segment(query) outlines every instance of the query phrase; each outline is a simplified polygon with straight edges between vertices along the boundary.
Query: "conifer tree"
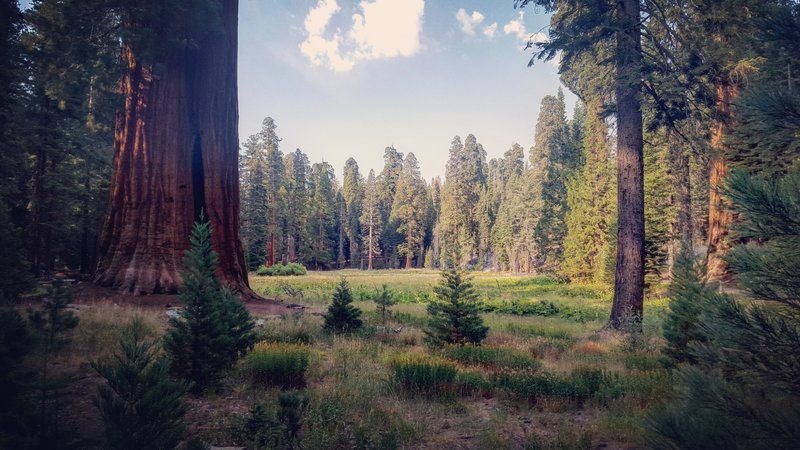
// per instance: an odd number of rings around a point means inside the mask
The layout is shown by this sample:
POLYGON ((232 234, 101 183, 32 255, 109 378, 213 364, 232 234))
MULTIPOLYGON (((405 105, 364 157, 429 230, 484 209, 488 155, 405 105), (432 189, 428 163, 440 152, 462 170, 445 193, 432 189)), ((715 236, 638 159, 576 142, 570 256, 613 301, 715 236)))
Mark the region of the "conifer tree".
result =
MULTIPOLYGON (((741 449, 792 448, 800 439, 800 411, 796 406, 800 401, 800 288, 795 275, 800 269, 800 227, 796 219, 800 213, 800 172, 796 171, 780 178, 751 177, 741 172, 730 174, 726 193, 742 221, 736 226, 736 237, 751 242, 735 247, 729 256, 730 266, 738 276, 739 283, 757 302, 745 302, 726 294, 719 294, 697 282, 694 274, 677 274, 678 282, 689 286, 682 294, 693 294, 691 300, 701 308, 699 314, 692 308, 673 308, 667 332, 681 331, 669 341, 676 361, 685 361, 678 368, 679 384, 674 401, 653 413, 648 422, 653 433, 651 445, 656 448, 741 449)), ((690 298, 681 298, 679 304, 687 304, 690 298)))
POLYGON ((0 448, 25 448, 25 440, 29 438, 25 434, 26 425, 31 419, 32 412, 30 408, 28 395, 32 386, 28 380, 32 375, 24 366, 25 359, 35 348, 35 337, 28 328, 26 322, 4 295, 0 292, 0 367, 4 367, 0 374, 0 396, 3 400, 0 404, 0 448))
POLYGON ((422 255, 425 233, 425 228, 427 212, 427 193, 425 183, 421 176, 417 159, 413 153, 409 153, 404 160, 403 169, 396 185, 396 192, 389 221, 396 221, 398 225, 397 230, 405 236, 405 242, 398 247, 398 254, 405 256, 405 268, 409 269, 413 267, 413 257, 422 255))
POLYGON ((375 175, 374 170, 370 170, 365 187, 365 192, 363 200, 362 213, 360 220, 361 229, 363 234, 361 239, 367 261, 367 270, 373 270, 373 259, 381 254, 380 239, 382 232, 382 220, 380 198, 380 183, 375 175))
POLYGON ((311 182, 313 190, 309 200, 309 208, 308 235, 311 240, 311 249, 306 260, 307 264, 317 269, 327 268, 332 266, 337 256, 336 245, 339 241, 338 237, 337 218, 341 208, 337 208, 337 191, 333 168, 327 162, 313 164, 311 182))
POLYGON ((327 331, 335 333, 342 333, 355 331, 362 326, 362 322, 360 318, 361 310, 352 305, 352 293, 346 279, 342 279, 336 288, 331 305, 329 307, 324 317, 324 324, 323 328, 327 331))
POLYGON ((566 218, 566 233, 564 239, 564 255, 563 272, 567 277, 577 280, 600 280, 604 270, 603 255, 613 261, 615 256, 609 252, 609 235, 616 231, 611 225, 615 211, 614 186, 614 169, 609 157, 609 145, 607 141, 607 125, 600 115, 601 107, 600 100, 590 100, 587 106, 581 145, 583 163, 574 176, 567 181, 567 200, 569 208, 566 218))
POLYGON ((102 414, 105 428, 106 448, 118 450, 151 449, 173 450, 183 439, 186 427, 182 420, 189 407, 183 398, 190 388, 190 383, 180 380, 171 380, 169 373, 170 361, 160 353, 156 341, 140 318, 135 318, 125 331, 118 343, 119 347, 111 362, 92 363, 95 369, 107 382, 98 387, 99 395, 95 402, 102 414))
POLYGON ((356 267, 361 254, 360 250, 362 243, 361 239, 362 235, 361 226, 362 208, 364 205, 365 188, 363 179, 359 171, 358 163, 352 158, 348 158, 345 164, 342 188, 342 195, 344 199, 346 207, 346 211, 343 222, 348 241, 347 258, 350 262, 350 267, 356 267))
POLYGON ((285 215, 286 253, 287 262, 305 261, 310 249, 308 219, 309 221, 309 180, 311 173, 311 167, 307 156, 299 148, 286 155, 284 163, 285 169, 285 187, 286 211, 292 213, 285 215))
POLYGON ((424 331, 429 341, 435 345, 452 344, 464 345, 468 343, 479 344, 487 337, 488 327, 483 324, 483 320, 479 313, 478 296, 471 283, 463 271, 457 268, 452 268, 442 273, 442 278, 437 286, 433 290, 436 299, 430 302, 427 307, 429 319, 428 329, 424 331))
POLYGON ((250 349, 255 342, 254 325, 251 315, 244 306, 216 277, 217 256, 211 246, 211 233, 210 224, 204 221, 201 214, 201 222, 196 222, 190 238, 191 250, 187 251, 184 261, 183 284, 180 297, 184 305, 181 316, 170 318, 170 328, 165 337, 164 348, 171 356, 173 373, 194 383, 193 390, 198 392, 216 385, 225 370, 231 367, 238 357, 250 349))
POLYGON ((385 268, 394 268, 398 267, 397 260, 397 252, 398 246, 403 242, 403 237, 397 230, 398 224, 396 220, 390 220, 390 216, 396 193, 397 192, 396 185, 402 171, 403 165, 403 154, 391 146, 385 149, 384 158, 384 165, 379 178, 381 184, 380 193, 381 216, 383 227, 383 234, 381 237, 380 245, 384 253, 385 268))
POLYGON ((385 327, 387 323, 387 318, 390 308, 397 303, 393 293, 385 283, 373 300, 376 303, 378 312, 381 318, 383 326, 385 327))

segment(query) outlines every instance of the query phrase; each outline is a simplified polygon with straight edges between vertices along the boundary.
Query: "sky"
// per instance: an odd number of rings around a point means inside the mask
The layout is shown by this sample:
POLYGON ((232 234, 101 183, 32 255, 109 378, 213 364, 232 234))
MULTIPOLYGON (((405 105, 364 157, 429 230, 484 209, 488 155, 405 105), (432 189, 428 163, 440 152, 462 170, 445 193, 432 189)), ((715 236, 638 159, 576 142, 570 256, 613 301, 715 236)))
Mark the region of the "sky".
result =
MULTIPOLYGON (((284 154, 300 147, 313 162, 326 161, 332 164, 340 180, 346 158, 355 157, 363 174, 382 170, 384 149, 391 144, 402 153, 415 153, 425 179, 443 175, 452 137, 473 133, 486 150, 489 158, 501 156, 515 141, 527 149, 533 144, 535 123, 542 97, 555 94, 560 84, 554 62, 539 62, 528 68, 532 50, 523 51, 528 38, 544 39, 549 16, 529 6, 523 12, 514 10, 512 0, 455 1, 451 0, 240 0, 239 45, 239 72, 240 142, 259 130, 265 116, 274 118, 284 154)), ((565 90, 569 115, 575 98, 565 90)))

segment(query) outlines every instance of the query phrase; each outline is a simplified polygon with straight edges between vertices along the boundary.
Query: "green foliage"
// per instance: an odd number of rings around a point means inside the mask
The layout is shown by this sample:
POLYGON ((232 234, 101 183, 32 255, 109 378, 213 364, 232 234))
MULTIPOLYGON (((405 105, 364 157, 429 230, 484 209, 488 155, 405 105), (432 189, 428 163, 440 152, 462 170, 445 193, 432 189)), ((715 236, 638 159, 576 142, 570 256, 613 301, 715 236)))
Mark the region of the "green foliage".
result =
POLYGON ((324 317, 324 329, 331 332, 338 333, 354 331, 362 326, 361 315, 361 310, 352 305, 353 297, 349 286, 346 280, 342 279, 336 288, 333 296, 333 300, 324 317))
POLYGON ((310 350, 306 345, 278 343, 258 343, 245 357, 244 365, 254 382, 280 386, 284 388, 305 386, 305 373, 309 364, 310 350))
POLYGON ((186 428, 183 418, 188 409, 184 396, 190 388, 189 382, 172 380, 169 375, 170 361, 161 355, 151 330, 147 329, 142 320, 137 317, 124 331, 119 341, 119 351, 110 363, 92 363, 95 369, 107 382, 97 388, 99 394, 96 403, 102 414, 105 428, 106 449, 174 449, 182 441, 186 428))
POLYGON ((307 270, 303 265, 296 263, 290 263, 286 264, 278 263, 269 267, 261 266, 256 270, 256 274, 260 276, 301 276, 307 274, 307 270))
POLYGON ((414 394, 445 394, 452 386, 457 373, 455 365, 446 360, 425 354, 416 354, 412 353, 398 357, 392 363, 395 382, 408 392, 414 394))
POLYGON ((760 178, 738 173, 730 177, 727 192, 741 221, 736 227, 738 237, 750 239, 752 243, 736 247, 730 256, 731 267, 737 272, 742 286, 759 301, 748 303, 719 293, 714 301, 702 301, 698 324, 702 338, 688 346, 690 357, 678 370, 680 385, 674 400, 651 414, 648 424, 653 433, 650 437, 653 447, 712 449, 717 448, 791 448, 800 440, 797 424, 800 420, 800 411, 796 406, 800 401, 800 294, 794 276, 784 278, 780 274, 796 274, 800 268, 800 231, 796 219, 800 206, 800 175, 795 172, 783 177, 760 178))
POLYGON ((243 431, 248 440, 249 447, 256 450, 282 448, 289 450, 302 449, 301 440, 301 433, 307 417, 309 400, 296 391, 281 392, 278 398, 279 408, 275 418, 271 417, 264 405, 257 405, 250 410, 250 415, 244 425, 243 431))
POLYGON ((464 344, 469 343, 478 344, 484 340, 488 332, 479 313, 479 306, 477 300, 477 295, 470 281, 460 269, 453 268, 442 273, 442 278, 437 286, 433 289, 436 299, 431 301, 427 307, 429 319, 429 327, 425 332, 430 342, 436 345, 449 344, 464 344))
POLYGON ((443 357, 463 363, 471 364, 475 364, 489 368, 503 368, 532 370, 541 367, 541 362, 527 352, 519 350, 507 348, 470 345, 460 346, 456 345, 444 347, 441 352, 443 357))
POLYGON ((0 295, 16 296, 30 289, 33 285, 33 281, 29 271, 29 265, 24 254, 21 236, 21 231, 12 221, 5 204, 0 201, 0 248, 4 249, 0 255, 0 295))
POLYGON ((666 358, 665 362, 668 366, 685 362, 698 363, 690 349, 689 345, 693 342, 703 343, 707 340, 701 330, 700 317, 705 303, 718 301, 715 286, 707 284, 702 280, 692 258, 685 249, 677 257, 673 270, 673 280, 669 287, 668 293, 669 301, 669 310, 664 320, 663 327, 663 334, 667 344, 663 351, 666 358))
POLYGON ((386 327, 387 321, 387 317, 390 312, 390 308, 397 303, 393 293, 385 283, 381 288, 381 289, 373 299, 377 306, 378 313, 381 317, 382 324, 386 327))
POLYGON ((181 317, 170 319, 170 327, 165 337, 164 346, 172 358, 172 370, 176 375, 194 382, 193 390, 199 391, 216 385, 225 370, 231 367, 238 357, 251 348, 255 341, 254 324, 251 316, 239 299, 220 283, 214 273, 218 258, 211 245, 211 231, 209 222, 199 222, 194 225, 191 237, 191 250, 187 251, 184 261, 183 286, 180 296, 184 306, 181 317))
POLYGON ((406 268, 412 268, 412 258, 422 256, 424 239, 426 231, 425 222, 427 211, 427 196, 426 185, 421 175, 418 162, 413 153, 408 153, 403 163, 403 168, 397 181, 396 190, 389 220, 398 223, 397 231, 405 236, 405 242, 398 247, 398 254, 406 257, 406 268))

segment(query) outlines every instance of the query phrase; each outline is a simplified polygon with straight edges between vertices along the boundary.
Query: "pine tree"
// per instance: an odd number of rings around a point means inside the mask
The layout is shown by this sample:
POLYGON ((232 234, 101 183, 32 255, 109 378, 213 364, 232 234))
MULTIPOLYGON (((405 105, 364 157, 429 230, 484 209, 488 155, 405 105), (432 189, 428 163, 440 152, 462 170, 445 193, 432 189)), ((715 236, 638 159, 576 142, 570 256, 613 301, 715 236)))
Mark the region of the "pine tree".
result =
POLYGON ((364 204, 365 188, 363 179, 359 172, 359 168, 357 162, 352 158, 348 158, 345 164, 342 188, 342 195, 344 199, 346 207, 344 226, 349 244, 348 249, 347 258, 350 262, 350 267, 357 267, 360 254, 362 232, 361 227, 362 208, 364 204))
POLYGON ((402 171, 403 165, 403 154, 393 147, 386 147, 384 155, 384 165, 379 178, 381 185, 380 190, 381 222, 383 225, 383 233, 381 237, 380 246, 383 250, 384 254, 384 268, 396 268, 400 265, 397 262, 398 256, 397 252, 398 246, 403 242, 403 236, 397 231, 398 222, 390 220, 391 210, 394 203, 394 198, 397 192, 396 185, 402 171))
POLYGON ((365 255, 367 259, 367 270, 373 270, 373 259, 381 254, 380 239, 382 232, 382 220, 380 198, 380 186, 379 181, 376 177, 374 171, 371 169, 366 182, 362 210, 362 214, 360 218, 361 229, 363 234, 361 239, 365 255))
POLYGON ((286 214, 285 221, 287 262, 306 261, 306 256, 311 248, 310 243, 308 222, 309 218, 309 178, 311 174, 311 167, 307 156, 299 148, 295 151, 286 155, 284 163, 286 172, 285 181, 286 211, 292 213, 286 214))
MULTIPOLYGON (((614 184, 614 169, 610 159, 607 137, 607 125, 600 115, 601 107, 599 100, 592 100, 587 105, 582 134, 582 165, 567 183, 567 199, 569 210, 566 216, 566 233, 564 239, 564 253, 563 272, 567 277, 577 280, 594 280, 599 281, 604 270, 603 257, 614 262, 615 254, 609 251, 609 236, 617 231, 612 225, 615 211, 614 184)), ((613 271, 610 282, 613 282, 613 271)))
POLYGON ((190 388, 189 382, 171 380, 169 374, 170 361, 159 353, 156 340, 152 338, 152 331, 148 329, 140 318, 135 318, 119 340, 119 352, 115 352, 112 363, 92 363, 95 369, 107 382, 97 388, 99 393, 96 403, 102 414, 105 428, 106 443, 104 448, 124 450, 145 449, 173 450, 183 439, 186 429, 183 418, 188 409, 188 405, 183 398, 190 388))
POLYGON ((357 330, 362 326, 362 322, 360 318, 361 310, 352 305, 352 293, 346 280, 343 278, 337 286, 333 296, 333 300, 324 317, 324 324, 323 328, 327 331, 337 333, 351 332, 357 330))
POLYGON ((311 182, 313 189, 309 202, 309 208, 308 235, 311 240, 311 249, 306 259, 306 264, 317 269, 327 268, 332 266, 337 255, 336 250, 336 244, 338 240, 337 218, 340 208, 337 208, 337 191, 333 168, 327 163, 315 163, 312 167, 312 173, 311 182))
POLYGON ((27 423, 31 421, 31 411, 28 396, 32 387, 28 379, 32 376, 24 365, 25 359, 35 348, 35 337, 28 328, 26 322, 9 301, 0 292, 0 367, 4 367, 0 374, 0 396, 3 400, 0 404, 0 448, 25 448, 25 440, 29 436, 24 436, 27 423))
POLYGON ((430 302, 427 307, 429 319, 428 329, 425 331, 428 341, 436 345, 449 344, 456 344, 463 345, 467 343, 480 344, 486 337, 488 333, 488 327, 484 325, 479 312, 478 297, 470 281, 460 269, 452 268, 442 273, 442 278, 437 286, 433 290, 436 299, 430 302))
MULTIPOLYGON (((691 338, 695 329, 700 335, 688 340, 689 345, 675 346, 679 356, 688 347, 688 355, 678 369, 679 383, 674 400, 651 415, 648 424, 652 431, 651 444, 654 448, 741 449, 793 448, 800 439, 800 411, 796 406, 800 401, 800 288, 795 275, 800 269, 800 227, 796 219, 800 213, 800 173, 796 170, 786 176, 777 178, 751 177, 741 172, 730 174, 726 193, 742 221, 737 225, 735 237, 751 242, 735 247, 729 256, 730 266, 738 276, 739 284, 757 301, 745 302, 726 294, 711 294, 711 290, 692 280, 696 275, 678 275, 679 283, 686 279, 696 294, 691 300, 699 304, 701 310, 696 321, 683 326, 688 331, 682 338, 691 338)), ((673 311, 674 323, 690 322, 695 313, 685 308, 673 311)), ((672 338, 672 345, 683 341, 672 338)))
POLYGON ((201 220, 195 224, 190 238, 191 246, 184 259, 183 286, 180 296, 184 306, 181 317, 170 319, 170 328, 165 337, 164 348, 171 356, 173 373, 194 383, 193 390, 198 392, 216 385, 225 370, 231 367, 238 357, 247 351, 255 343, 254 324, 251 316, 244 306, 215 276, 217 256, 211 246, 211 225, 201 220))
POLYGON ((425 183, 421 176, 417 159, 413 153, 408 153, 403 164, 403 169, 396 185, 396 192, 389 221, 396 221, 398 225, 397 230, 405 236, 405 242, 398 247, 398 254, 406 257, 405 268, 409 269, 413 267, 413 257, 422 255, 425 233, 425 227, 427 212, 427 193, 425 183))
POLYGON ((397 303, 393 293, 385 283, 373 300, 376 304, 378 313, 380 315, 383 326, 385 327, 387 323, 387 318, 390 308, 397 303))

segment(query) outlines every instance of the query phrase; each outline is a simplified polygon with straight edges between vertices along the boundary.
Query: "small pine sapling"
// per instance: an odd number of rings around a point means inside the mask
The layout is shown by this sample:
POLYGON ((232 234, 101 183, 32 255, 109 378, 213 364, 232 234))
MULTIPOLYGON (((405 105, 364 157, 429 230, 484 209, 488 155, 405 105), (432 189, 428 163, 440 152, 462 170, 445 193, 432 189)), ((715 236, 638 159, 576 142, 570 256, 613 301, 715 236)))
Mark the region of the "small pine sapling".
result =
POLYGON ((118 450, 130 450, 142 448, 172 450, 183 440, 186 428, 183 418, 188 408, 183 396, 190 390, 190 383, 171 379, 169 375, 170 362, 165 356, 161 355, 152 334, 140 318, 135 318, 119 339, 119 349, 110 363, 91 363, 95 369, 107 382, 99 387, 96 405, 101 411, 105 428, 106 444, 104 448, 118 450))
POLYGON ((381 318, 381 321, 384 328, 387 326, 388 315, 390 314, 390 308, 397 303, 393 293, 385 283, 374 299, 377 306, 377 310, 381 318))
POLYGON ((442 273, 442 278, 437 286, 433 290, 436 298, 428 304, 427 309, 429 317, 429 329, 425 331, 428 341, 433 345, 454 344, 463 345, 467 343, 480 344, 486 337, 488 333, 488 327, 484 325, 483 321, 479 313, 478 297, 470 281, 460 269, 453 268, 442 273))
POLYGON ((324 330, 336 333, 351 332, 362 327, 362 322, 360 318, 361 310, 352 305, 353 298, 352 293, 346 280, 342 279, 337 287, 333 297, 333 301, 324 317, 324 330))
POLYGON ((231 367, 238 357, 252 347, 256 339, 253 319, 245 307, 227 288, 222 285, 214 274, 217 263, 217 255, 212 249, 210 224, 201 218, 201 222, 195 223, 191 236, 191 250, 187 251, 184 261, 183 284, 181 295, 184 307, 181 317, 170 317, 170 328, 165 337, 164 346, 172 359, 172 372, 178 376, 193 382, 195 392, 217 385, 224 371, 231 367))

